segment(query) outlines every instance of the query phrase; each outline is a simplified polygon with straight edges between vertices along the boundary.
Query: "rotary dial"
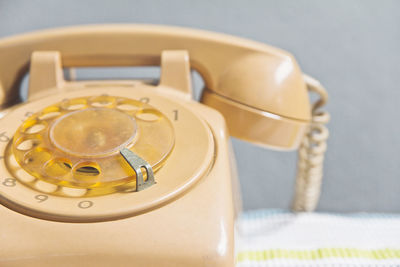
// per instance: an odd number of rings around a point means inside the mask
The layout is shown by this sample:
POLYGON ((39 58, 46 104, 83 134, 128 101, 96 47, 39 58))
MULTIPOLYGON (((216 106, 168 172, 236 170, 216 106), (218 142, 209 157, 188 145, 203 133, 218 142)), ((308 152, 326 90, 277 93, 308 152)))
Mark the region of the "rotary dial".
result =
POLYGON ((212 168, 216 153, 214 139, 211 129, 199 114, 204 111, 202 107, 182 99, 165 94, 169 89, 150 86, 137 82, 120 84, 95 82, 69 83, 62 93, 45 96, 17 106, 9 110, 1 120, 0 127, 0 203, 13 210, 33 217, 50 220, 68 222, 91 222, 105 221, 129 217, 158 208, 180 197, 205 176, 212 168))
MULTIPOLYGON (((141 178, 145 183, 149 177, 149 171, 157 171, 163 164, 174 147, 174 135, 173 128, 168 118, 155 108, 148 104, 135 100, 123 97, 104 96, 84 97, 65 100, 47 107, 27 118, 15 133, 12 145, 12 152, 19 165, 28 173, 38 179, 59 186, 84 190, 84 195, 99 195, 124 190, 134 190, 138 188, 137 179, 137 174, 141 166, 148 166, 141 178), (124 149, 125 153, 133 153, 135 159, 140 159, 149 164, 138 165, 138 169, 134 168, 135 162, 129 162, 129 157, 121 153, 124 149)), ((57 190, 54 194, 62 193, 57 190)))

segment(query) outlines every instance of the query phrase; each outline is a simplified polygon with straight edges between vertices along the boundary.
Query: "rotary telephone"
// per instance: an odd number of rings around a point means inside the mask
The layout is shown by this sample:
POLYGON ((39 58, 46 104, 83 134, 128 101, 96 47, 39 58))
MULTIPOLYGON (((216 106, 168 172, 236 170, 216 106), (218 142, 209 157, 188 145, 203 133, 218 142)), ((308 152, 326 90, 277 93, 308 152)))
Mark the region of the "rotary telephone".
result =
POLYGON ((234 221, 240 205, 234 162, 229 142, 230 135, 262 146, 285 150, 299 148, 298 175, 293 209, 307 211, 314 209, 318 198, 327 131, 324 125, 329 115, 319 110, 327 100, 326 92, 317 81, 303 75, 293 57, 286 52, 260 43, 221 34, 181 28, 143 25, 108 25, 65 28, 25 34, 0 40, 0 235, 1 239, 0 266, 159 266, 234 266, 234 221), (64 79, 63 69, 89 66, 161 66, 161 77, 157 85, 140 80, 96 80, 74 81, 64 79), (192 99, 191 69, 197 70, 205 81, 200 104, 192 99), (29 71, 28 99, 21 102, 19 90, 21 79, 29 71), (310 105, 308 91, 318 93, 319 99, 310 105))

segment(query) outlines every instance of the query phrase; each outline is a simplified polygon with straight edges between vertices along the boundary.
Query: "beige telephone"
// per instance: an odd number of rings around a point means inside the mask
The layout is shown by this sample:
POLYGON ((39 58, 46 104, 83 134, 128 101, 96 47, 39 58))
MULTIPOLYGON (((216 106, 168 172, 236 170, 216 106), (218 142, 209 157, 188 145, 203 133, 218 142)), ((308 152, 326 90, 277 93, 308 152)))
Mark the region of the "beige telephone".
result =
POLYGON ((326 102, 327 95, 319 83, 303 75, 292 56, 285 52, 259 43, 220 34, 172 27, 115 25, 111 26, 87 26, 43 31, 0 40, 0 203, 0 266, 234 266, 234 220, 239 208, 234 164, 229 146, 229 134, 259 145, 283 149, 294 149, 300 147, 296 198, 293 205, 296 210, 313 210, 318 196, 327 131, 323 125, 329 116, 317 110, 326 102), (91 66, 145 66, 156 65, 161 67, 160 83, 156 86, 137 80, 68 81, 64 79, 63 68, 91 66), (190 68, 197 70, 205 81, 201 104, 192 100, 190 68), (28 69, 30 74, 28 101, 19 104, 19 83, 28 69), (318 93, 320 98, 311 108, 307 89, 318 93))

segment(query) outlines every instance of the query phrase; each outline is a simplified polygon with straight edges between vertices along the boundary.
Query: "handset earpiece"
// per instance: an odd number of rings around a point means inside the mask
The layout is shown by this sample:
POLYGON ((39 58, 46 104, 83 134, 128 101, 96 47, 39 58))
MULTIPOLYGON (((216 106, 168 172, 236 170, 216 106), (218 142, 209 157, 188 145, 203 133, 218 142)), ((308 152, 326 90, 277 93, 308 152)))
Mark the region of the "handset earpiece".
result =
POLYGON ((271 51, 271 53, 256 53, 245 55, 233 62, 221 76, 216 90, 208 89, 203 91, 202 102, 220 111, 226 119, 231 135, 256 144, 281 149, 293 149, 297 148, 304 134, 306 126, 310 122, 311 114, 307 91, 302 74, 294 59, 290 55, 280 51, 271 51))

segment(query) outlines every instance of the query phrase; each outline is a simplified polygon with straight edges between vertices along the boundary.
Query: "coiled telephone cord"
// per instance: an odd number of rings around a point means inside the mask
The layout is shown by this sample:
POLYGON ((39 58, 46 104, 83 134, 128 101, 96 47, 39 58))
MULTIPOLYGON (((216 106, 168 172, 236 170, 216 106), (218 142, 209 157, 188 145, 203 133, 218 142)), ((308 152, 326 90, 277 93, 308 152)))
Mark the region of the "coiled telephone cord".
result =
POLYGON ((325 125, 330 119, 329 113, 320 110, 326 103, 328 99, 328 96, 326 91, 319 82, 306 75, 304 77, 309 91, 319 95, 319 99, 313 104, 312 111, 312 120, 302 141, 298 150, 297 176, 296 177, 295 193, 292 207, 293 211, 300 212, 309 212, 315 210, 319 200, 323 173, 323 167, 325 152, 327 148, 327 140, 329 135, 329 131, 325 125))

